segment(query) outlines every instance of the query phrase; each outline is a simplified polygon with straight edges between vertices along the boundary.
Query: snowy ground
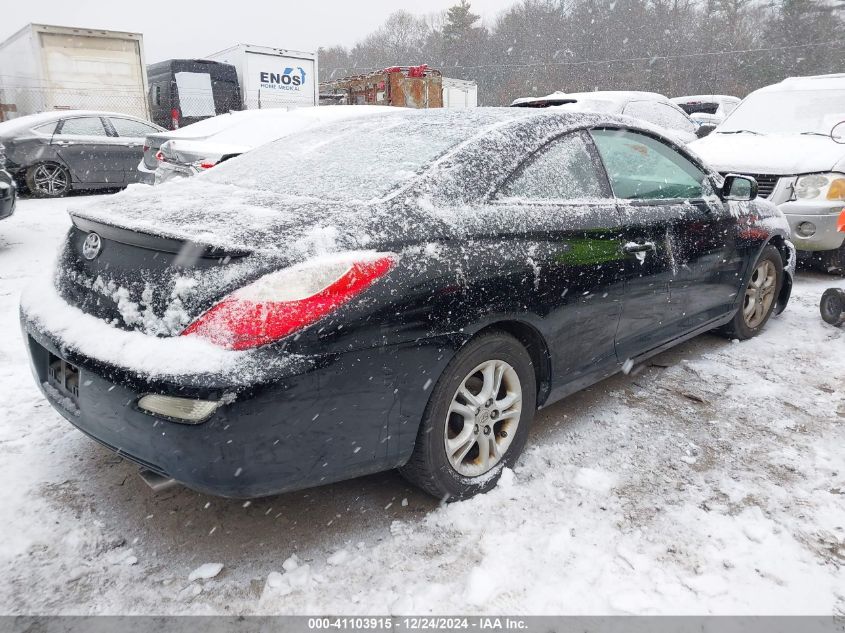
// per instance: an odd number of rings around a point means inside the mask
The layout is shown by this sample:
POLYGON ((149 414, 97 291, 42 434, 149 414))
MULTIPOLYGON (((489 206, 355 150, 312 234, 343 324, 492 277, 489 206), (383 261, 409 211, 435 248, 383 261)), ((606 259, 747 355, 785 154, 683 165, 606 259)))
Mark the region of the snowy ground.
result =
POLYGON ((618 376, 539 413, 526 454, 495 491, 470 501, 441 507, 391 473, 243 504, 175 488, 156 497, 136 478, 135 469, 74 430, 40 397, 29 372, 17 322, 17 297, 32 278, 49 270, 59 240, 69 224, 64 209, 86 198, 63 202, 22 200, 14 218, 0 223, 0 457, 4 480, 0 490, 0 611, 7 613, 512 613, 516 614, 659 613, 845 613, 845 332, 824 325, 816 307, 823 288, 842 281, 801 274, 789 309, 756 340, 740 344, 705 335, 661 356, 633 376, 618 376))

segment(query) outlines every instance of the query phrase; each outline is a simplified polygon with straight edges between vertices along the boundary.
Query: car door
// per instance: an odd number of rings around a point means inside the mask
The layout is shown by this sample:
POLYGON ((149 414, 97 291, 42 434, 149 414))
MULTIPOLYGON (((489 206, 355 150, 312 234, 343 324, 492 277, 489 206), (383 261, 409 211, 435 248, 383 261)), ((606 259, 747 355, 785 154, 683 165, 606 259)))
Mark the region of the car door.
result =
POLYGON ((50 144, 55 147, 57 154, 67 166, 74 182, 89 186, 122 186, 125 179, 120 161, 120 152, 115 138, 110 137, 102 117, 94 116, 82 116, 60 120, 50 144))
POLYGON ((618 366, 614 340, 620 314, 623 289, 622 258, 619 248, 620 222, 613 197, 595 148, 586 133, 575 133, 558 138, 533 155, 509 178, 494 198, 493 205, 509 218, 524 217, 533 243, 529 252, 534 290, 530 295, 532 311, 542 315, 556 383, 552 386, 555 396, 595 380, 596 376, 612 373, 618 366))
POLYGON ((117 138, 122 169, 124 174, 124 179, 127 184, 145 181, 145 175, 138 168, 144 157, 144 141, 148 135, 158 133, 162 131, 157 127, 147 123, 133 119, 117 117, 112 116, 107 119, 110 125, 113 136, 117 138))
POLYGON ((621 358, 633 358, 700 327, 729 310, 735 298, 736 278, 741 273, 742 261, 736 250, 736 220, 722 201, 716 196, 707 173, 689 158, 658 138, 643 133, 621 129, 599 129, 592 133, 617 198, 623 226, 626 278, 625 296, 617 336, 617 350, 621 358))

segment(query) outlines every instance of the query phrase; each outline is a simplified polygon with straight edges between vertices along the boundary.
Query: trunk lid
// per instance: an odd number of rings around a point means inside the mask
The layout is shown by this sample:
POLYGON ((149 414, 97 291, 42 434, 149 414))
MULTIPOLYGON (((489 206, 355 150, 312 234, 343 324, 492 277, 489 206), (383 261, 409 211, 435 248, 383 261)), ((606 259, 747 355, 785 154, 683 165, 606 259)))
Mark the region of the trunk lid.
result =
POLYGON ((156 336, 175 336, 220 298, 243 283, 252 274, 262 274, 261 266, 252 261, 248 251, 215 247, 125 229, 73 216, 73 225, 68 233, 56 272, 56 286, 60 295, 68 303, 119 328, 139 331, 156 336))

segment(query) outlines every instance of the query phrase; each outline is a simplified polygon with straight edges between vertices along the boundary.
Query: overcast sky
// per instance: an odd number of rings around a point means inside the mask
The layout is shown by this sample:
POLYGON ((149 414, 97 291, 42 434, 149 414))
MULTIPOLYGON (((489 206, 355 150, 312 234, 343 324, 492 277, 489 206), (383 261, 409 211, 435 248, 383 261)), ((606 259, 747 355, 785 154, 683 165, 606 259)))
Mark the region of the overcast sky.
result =
MULTIPOLYGON (((309 51, 336 44, 351 45, 379 26, 392 11, 403 9, 419 14, 436 13, 456 4, 457 0, 290 0, 275 3, 271 0, 182 0, 134 2, 123 0, 2 0, 2 20, 0 24, 0 42, 29 22, 136 32, 143 33, 147 63, 182 57, 202 57, 237 43, 246 43, 309 51)), ((497 14, 517 0, 472 0, 473 10, 481 15, 486 24, 490 24, 497 14)), ((428 60, 400 60, 408 62, 428 60)))

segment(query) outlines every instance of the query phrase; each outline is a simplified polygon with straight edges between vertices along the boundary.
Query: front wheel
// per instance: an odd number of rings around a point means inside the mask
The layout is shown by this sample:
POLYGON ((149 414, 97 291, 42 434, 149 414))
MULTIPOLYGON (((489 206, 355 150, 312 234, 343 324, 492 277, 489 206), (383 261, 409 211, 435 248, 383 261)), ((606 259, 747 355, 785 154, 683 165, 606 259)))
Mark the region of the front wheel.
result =
POLYGON ((731 338, 746 340, 758 335, 762 330, 774 310, 783 282, 783 262, 777 248, 771 245, 767 245, 756 262, 750 278, 744 291, 741 305, 734 317, 722 330, 724 334, 731 338))
POLYGON ((434 388, 422 420, 411 460, 399 470, 407 479, 430 494, 442 499, 463 499, 489 490, 495 486, 504 467, 513 465, 522 451, 536 407, 536 379, 530 355, 518 340, 506 333, 492 333, 480 336, 466 344, 447 366, 434 388))
POLYGON ((64 166, 53 162, 45 162, 32 166, 27 169, 25 177, 27 187, 33 196, 45 198, 57 198, 67 195, 71 187, 71 179, 70 174, 64 166))

